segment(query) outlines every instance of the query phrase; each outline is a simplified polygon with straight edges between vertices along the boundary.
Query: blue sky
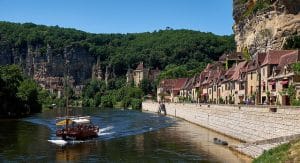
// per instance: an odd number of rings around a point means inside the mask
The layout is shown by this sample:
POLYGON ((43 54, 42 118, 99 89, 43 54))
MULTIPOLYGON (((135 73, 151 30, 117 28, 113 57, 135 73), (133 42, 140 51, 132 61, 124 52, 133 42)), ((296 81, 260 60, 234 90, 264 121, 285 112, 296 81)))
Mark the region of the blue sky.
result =
POLYGON ((58 25, 62 27, 69 27, 93 33, 124 33, 151 32, 155 30, 164 29, 168 26, 177 29, 189 29, 206 32, 212 32, 221 35, 233 34, 232 27, 233 23, 232 14, 232 0, 0 0, 0 21, 18 22, 22 23, 27 22, 32 22, 37 24, 52 25, 58 25))

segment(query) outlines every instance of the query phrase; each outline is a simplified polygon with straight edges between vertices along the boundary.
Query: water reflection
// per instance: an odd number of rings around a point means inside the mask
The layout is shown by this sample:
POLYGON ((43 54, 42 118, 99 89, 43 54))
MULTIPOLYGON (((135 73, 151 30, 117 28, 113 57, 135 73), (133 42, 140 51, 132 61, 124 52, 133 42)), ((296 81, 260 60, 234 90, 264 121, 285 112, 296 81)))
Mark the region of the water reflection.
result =
POLYGON ((99 138, 88 142, 70 145, 62 148, 46 141, 55 136, 55 132, 54 119, 57 115, 57 111, 52 111, 46 112, 40 115, 28 118, 23 121, 1 121, 0 130, 0 161, 51 162, 55 161, 62 162, 74 161, 79 162, 116 161, 129 162, 135 162, 190 161, 213 162, 249 162, 250 160, 232 152, 227 148, 213 144, 212 139, 216 137, 226 140, 230 143, 236 143, 236 141, 223 136, 187 122, 173 118, 163 117, 148 113, 144 113, 132 111, 108 110, 85 110, 89 115, 93 115, 94 120, 101 125, 102 132, 99 138))

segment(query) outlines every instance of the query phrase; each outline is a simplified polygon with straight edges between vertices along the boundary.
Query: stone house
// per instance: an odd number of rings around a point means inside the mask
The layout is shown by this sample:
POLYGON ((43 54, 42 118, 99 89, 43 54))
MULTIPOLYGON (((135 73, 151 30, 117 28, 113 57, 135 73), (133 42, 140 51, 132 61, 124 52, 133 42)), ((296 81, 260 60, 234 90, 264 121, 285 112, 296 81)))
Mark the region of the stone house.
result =
POLYGON ((247 69, 247 92, 246 97, 247 95, 248 100, 254 101, 253 105, 254 104, 260 104, 261 102, 261 97, 260 99, 261 91, 260 72, 260 67, 266 56, 266 53, 257 53, 253 60, 249 61, 247 69))
POLYGON ((190 78, 179 78, 175 80, 175 83, 173 88, 172 89, 171 94, 172 100, 170 101, 175 102, 179 102, 180 92, 184 86, 185 86, 189 79, 190 78))
POLYGON ((192 99, 193 101, 200 102, 201 100, 201 96, 203 96, 203 92, 201 83, 204 81, 206 72, 204 71, 202 71, 199 75, 195 76, 195 82, 192 89, 192 99))
POLYGON ((219 100, 221 96, 220 97, 220 93, 219 84, 222 79, 221 80, 222 75, 226 72, 223 70, 218 69, 216 70, 211 70, 210 73, 209 80, 208 78, 209 83, 208 88, 208 92, 209 102, 215 103, 219 103, 219 100))
POLYGON ((275 67, 273 67, 270 77, 268 79, 268 90, 270 90, 270 103, 272 104, 285 105, 290 105, 290 98, 288 94, 287 95, 286 90, 290 85, 294 85, 298 87, 296 87, 296 97, 299 97, 299 88, 298 84, 299 84, 300 80, 299 75, 297 75, 292 71, 291 64, 298 62, 300 58, 299 50, 294 50, 296 51, 288 52, 280 57, 278 65, 275 67))
POLYGON ((207 103, 208 101, 208 86, 209 84, 208 79, 210 74, 209 71, 205 71, 204 69, 203 73, 202 71, 200 75, 201 78, 199 79, 195 89, 198 89, 199 95, 199 101, 202 102, 207 103))
POLYGON ((184 86, 187 83, 188 79, 189 78, 180 78, 176 79, 165 79, 161 81, 157 89, 157 95, 158 101, 164 100, 170 102, 179 102, 180 91, 184 86), (163 97, 165 99, 162 99, 162 95, 163 97))
MULTIPOLYGON (((235 84, 231 81, 232 75, 233 75, 235 71, 235 66, 237 65, 233 65, 232 67, 227 70, 223 76, 223 80, 219 83, 220 95, 222 98, 224 104, 229 104, 233 101, 232 96, 233 98, 233 91, 234 89, 233 84, 235 84)), ((220 100, 219 103, 222 103, 220 100)))
POLYGON ((246 98, 246 91, 247 93, 246 87, 246 83, 247 83, 246 79, 246 75, 247 61, 245 61, 238 63, 235 67, 234 74, 232 75, 231 82, 233 82, 232 88, 234 91, 233 97, 234 99, 234 104, 242 104, 245 102, 246 98))
POLYGON ((275 71, 277 66, 279 63, 281 56, 291 53, 295 52, 295 50, 272 50, 268 51, 264 60, 261 66, 260 72, 261 80, 261 103, 266 104, 275 104, 275 103, 277 100, 278 92, 274 91, 275 89, 276 91, 276 82, 269 80, 269 76, 270 78, 272 74, 272 71, 275 71))
POLYGON ((163 79, 165 80, 161 80, 157 88, 157 101, 161 101, 166 100, 164 101, 170 102, 172 101, 171 94, 173 88, 174 88, 176 81, 176 79, 163 79))
POLYGON ((201 76, 201 80, 199 84, 199 92, 201 92, 200 99, 201 102, 212 102, 217 103, 218 92, 217 91, 219 79, 222 75, 222 72, 224 72, 224 67, 223 63, 219 61, 211 64, 208 64, 206 68, 205 68, 200 76, 201 76))
POLYGON ((191 101, 193 101, 194 97, 193 99, 193 87, 196 81, 196 76, 195 76, 191 78, 188 78, 188 79, 184 86, 181 88, 180 93, 180 97, 182 97, 191 101))

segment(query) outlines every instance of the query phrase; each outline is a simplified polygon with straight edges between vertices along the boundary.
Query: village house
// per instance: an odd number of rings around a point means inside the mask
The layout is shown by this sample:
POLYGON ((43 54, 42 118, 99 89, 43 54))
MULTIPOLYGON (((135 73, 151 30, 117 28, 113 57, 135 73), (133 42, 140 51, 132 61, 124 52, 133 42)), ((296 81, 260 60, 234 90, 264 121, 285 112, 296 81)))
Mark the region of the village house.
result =
POLYGON ((207 79, 208 84, 206 84, 208 92, 208 101, 211 103, 218 103, 220 96, 220 92, 218 88, 219 87, 219 83, 221 80, 221 76, 225 73, 223 69, 222 71, 219 66, 217 69, 211 70, 209 72, 208 81, 207 79))
POLYGON ((197 76, 195 76, 195 82, 192 89, 192 100, 198 103, 201 101, 200 97, 203 96, 202 88, 201 83, 204 81, 205 77, 205 73, 207 72, 203 71, 197 76))
POLYGON ((300 97, 300 76, 294 73, 291 66, 292 64, 300 61, 300 55, 299 50, 271 50, 266 53, 257 53, 253 59, 254 60, 246 61, 237 53, 234 55, 238 58, 229 58, 234 63, 227 71, 223 70, 227 67, 229 55, 226 55, 227 59, 224 60, 224 56, 218 61, 208 65, 202 72, 192 78, 167 79, 162 81, 158 90, 158 92, 163 92, 163 90, 168 90, 165 97, 170 97, 169 101, 174 102, 178 102, 180 97, 194 101, 203 103, 230 104, 267 104, 276 105, 274 104, 290 105, 290 98, 287 89, 290 86, 294 86, 296 91, 296 98, 300 97), (163 86, 164 81, 166 83, 172 83, 168 86, 163 86))
POLYGON ((180 91, 184 86, 187 83, 188 79, 189 78, 179 78, 177 79, 165 79, 161 81, 157 89, 158 101, 179 102, 180 91))
POLYGON ((205 70, 201 72, 199 76, 200 76, 195 87, 196 90, 195 91, 199 92, 198 99, 199 102, 206 103, 208 102, 208 81, 209 71, 205 70))
POLYGON ((196 81, 196 76, 195 76, 191 78, 188 78, 188 79, 184 86, 181 88, 180 93, 180 97, 181 97, 189 101, 190 101, 194 102, 193 91, 193 86, 195 85, 196 81))
MULTIPOLYGON (((270 100, 271 104, 284 105, 290 105, 290 97, 288 93, 285 91, 287 90, 289 86, 293 85, 297 86, 300 81, 299 75, 297 75, 292 71, 291 64, 298 62, 300 57, 299 50, 294 50, 296 51, 287 51, 287 53, 281 56, 279 59, 278 65, 275 67, 273 67, 270 77, 268 79, 269 87, 268 85, 268 90, 270 90, 270 100)), ((300 96, 299 95, 299 86, 295 87, 296 91, 296 97, 300 96)))
POLYGON ((215 62, 211 64, 208 64, 206 68, 203 71, 200 76, 201 76, 201 80, 199 85, 198 83, 199 91, 200 93, 201 91, 200 100, 202 102, 217 102, 217 92, 218 82, 222 72, 224 70, 224 66, 222 62, 215 62))
POLYGON ((269 51, 268 51, 264 60, 261 66, 260 72, 261 80, 261 102, 264 104, 275 104, 276 100, 277 102, 277 97, 278 93, 275 91, 270 91, 272 90, 276 90, 276 82, 267 80, 269 79, 269 78, 272 74, 273 68, 274 70, 279 63, 281 55, 282 56, 294 52, 294 50, 271 50, 269 51))
POLYGON ((163 101, 170 102, 172 101, 171 96, 172 89, 173 89, 175 85, 176 79, 165 79, 161 81, 160 82, 157 88, 157 101, 163 101))
POLYGON ((221 81, 219 85, 220 93, 220 98, 219 103, 229 104, 233 104, 233 91, 234 89, 233 84, 235 84, 231 81, 232 75, 233 75, 235 71, 235 66, 237 65, 233 65, 232 67, 227 70, 223 76, 223 80, 221 81))
POLYGON ((234 101, 234 104, 242 104, 245 102, 246 98, 246 78, 246 73, 247 61, 245 61, 238 63, 235 67, 234 74, 233 74, 231 79, 230 79, 233 84, 231 85, 233 86, 232 88, 234 91, 233 97, 234 101))
POLYGON ((266 56, 266 53, 257 53, 253 60, 249 61, 247 69, 247 93, 246 95, 248 99, 249 100, 254 102, 250 104, 256 104, 256 105, 261 103, 261 97, 260 99, 261 93, 261 88, 260 75, 260 71, 261 65, 264 60, 266 56))

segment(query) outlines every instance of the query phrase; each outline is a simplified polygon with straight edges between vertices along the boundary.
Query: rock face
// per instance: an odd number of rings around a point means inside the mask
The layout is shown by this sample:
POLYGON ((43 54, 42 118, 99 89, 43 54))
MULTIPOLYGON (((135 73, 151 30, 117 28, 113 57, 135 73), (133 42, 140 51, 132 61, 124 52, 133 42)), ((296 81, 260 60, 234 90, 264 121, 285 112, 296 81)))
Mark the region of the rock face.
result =
POLYGON ((233 15, 235 22, 233 29, 235 34, 235 38, 237 45, 237 51, 240 52, 246 47, 252 54, 259 52, 264 52, 268 50, 275 50, 282 49, 284 44, 286 40, 292 36, 300 35, 300 0, 233 0, 233 15))
POLYGON ((93 56, 88 53, 85 49, 77 45, 72 45, 65 47, 63 51, 59 52, 55 51, 48 45, 44 53, 40 46, 26 45, 28 46, 21 49, 16 49, 8 47, 2 48, 6 50, 0 51, 0 65, 15 64, 21 65, 24 73, 38 81, 44 81, 51 77, 56 77, 63 78, 66 73, 74 80, 73 83, 75 85, 82 85, 86 80, 91 78, 92 74, 92 68, 96 63, 97 59, 93 56))

